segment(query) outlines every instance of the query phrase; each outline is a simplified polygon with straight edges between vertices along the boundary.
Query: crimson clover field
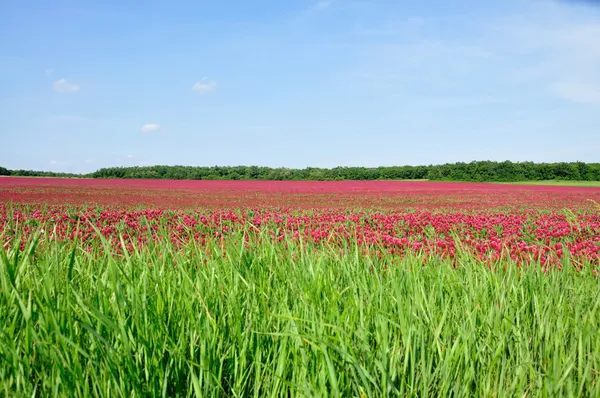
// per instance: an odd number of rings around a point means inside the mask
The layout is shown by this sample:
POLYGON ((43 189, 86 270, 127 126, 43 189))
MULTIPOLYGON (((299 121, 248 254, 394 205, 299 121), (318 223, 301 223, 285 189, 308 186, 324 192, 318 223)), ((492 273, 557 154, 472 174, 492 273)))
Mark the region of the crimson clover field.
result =
POLYGON ((9 396, 367 396, 600 396, 600 356, 600 188, 391 181, 173 181, 16 178, 0 178, 0 391, 9 396))

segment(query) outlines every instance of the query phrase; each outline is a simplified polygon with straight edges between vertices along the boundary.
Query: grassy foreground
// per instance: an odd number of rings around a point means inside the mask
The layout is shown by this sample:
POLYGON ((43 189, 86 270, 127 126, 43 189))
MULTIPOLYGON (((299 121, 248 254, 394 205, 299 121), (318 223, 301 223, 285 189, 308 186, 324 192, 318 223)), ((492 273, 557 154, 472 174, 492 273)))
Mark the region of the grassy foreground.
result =
POLYGON ((23 252, 11 248, 0 250, 0 394, 7 396, 247 396, 353 396, 368 397, 391 396, 600 396, 600 291, 597 279, 588 271, 576 272, 566 264, 563 271, 520 270, 510 265, 493 272, 469 258, 460 258, 458 269, 431 259, 426 267, 418 257, 372 259, 351 247, 344 251, 332 248, 291 247, 286 250, 269 243, 244 249, 241 236, 208 253, 193 243, 176 253, 168 242, 159 242, 119 258, 98 245, 89 252, 71 242, 49 242, 37 250, 32 237, 23 252))

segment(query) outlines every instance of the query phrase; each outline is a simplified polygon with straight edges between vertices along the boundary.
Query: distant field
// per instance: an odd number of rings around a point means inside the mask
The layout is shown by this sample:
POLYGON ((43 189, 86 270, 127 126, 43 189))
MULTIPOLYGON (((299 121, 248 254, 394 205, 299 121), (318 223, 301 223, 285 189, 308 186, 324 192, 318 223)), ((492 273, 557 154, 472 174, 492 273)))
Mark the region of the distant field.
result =
POLYGON ((31 178, 1 178, 0 183, 0 203, 24 203, 42 205, 92 205, 174 209, 241 207, 350 208, 370 208, 438 210, 444 209, 479 210, 518 208, 525 205, 530 208, 553 209, 590 207, 589 198, 600 203, 600 185, 595 189, 582 186, 557 186, 446 182, 404 181, 296 181, 138 180, 31 178))
POLYGON ((517 182, 499 183, 502 184, 527 185, 539 185, 560 186, 566 186, 589 187, 600 187, 600 181, 571 181, 549 180, 542 181, 531 181, 517 182))

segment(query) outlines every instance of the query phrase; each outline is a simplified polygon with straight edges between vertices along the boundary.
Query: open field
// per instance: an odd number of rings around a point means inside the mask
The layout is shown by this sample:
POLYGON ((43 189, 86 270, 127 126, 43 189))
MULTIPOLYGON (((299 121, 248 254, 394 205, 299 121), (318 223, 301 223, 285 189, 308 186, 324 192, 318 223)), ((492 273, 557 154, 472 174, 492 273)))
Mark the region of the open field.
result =
POLYGON ((600 396, 600 278, 600 189, 582 187, 379 181, 361 182, 185 181, 19 179, 0 179, 0 391, 7 396, 123 396, 505 396, 600 396))

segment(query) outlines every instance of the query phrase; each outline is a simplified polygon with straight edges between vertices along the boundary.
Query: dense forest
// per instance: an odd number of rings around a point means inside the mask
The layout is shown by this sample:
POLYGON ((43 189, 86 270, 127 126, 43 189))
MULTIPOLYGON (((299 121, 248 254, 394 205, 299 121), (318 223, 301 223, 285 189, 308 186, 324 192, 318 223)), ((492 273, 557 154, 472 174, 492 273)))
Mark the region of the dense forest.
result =
POLYGON ((571 180, 600 181, 600 163, 568 162, 553 163, 474 161, 469 163, 460 162, 451 164, 420 166, 391 166, 372 168, 361 167, 311 168, 299 169, 250 166, 216 166, 208 167, 174 166, 122 167, 104 168, 89 174, 78 175, 74 174, 19 170, 10 170, 0 166, 0 175, 56 177, 116 178, 125 179, 171 179, 218 180, 410 180, 425 179, 438 181, 515 182, 520 181, 571 180))

